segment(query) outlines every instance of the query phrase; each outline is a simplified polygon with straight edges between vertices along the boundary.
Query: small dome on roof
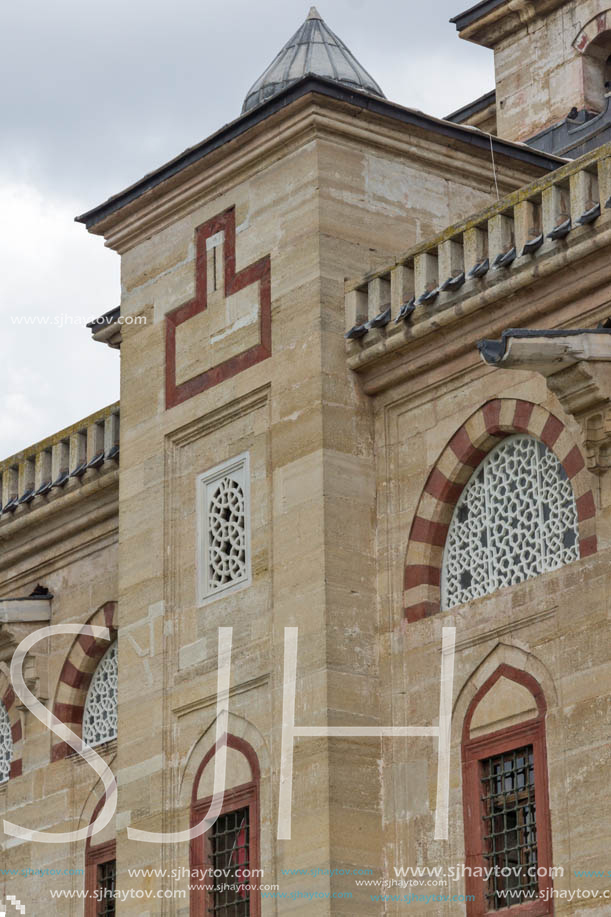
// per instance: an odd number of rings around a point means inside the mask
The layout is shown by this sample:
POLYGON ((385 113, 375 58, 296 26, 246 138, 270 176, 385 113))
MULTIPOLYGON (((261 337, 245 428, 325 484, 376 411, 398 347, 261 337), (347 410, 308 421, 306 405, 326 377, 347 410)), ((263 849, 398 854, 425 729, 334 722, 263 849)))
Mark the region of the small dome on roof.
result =
POLYGON ((384 93, 375 81, 356 59, 339 37, 329 29, 315 7, 311 8, 306 20, 250 89, 243 104, 242 113, 246 112, 275 95, 307 74, 321 76, 358 90, 382 97, 384 93))

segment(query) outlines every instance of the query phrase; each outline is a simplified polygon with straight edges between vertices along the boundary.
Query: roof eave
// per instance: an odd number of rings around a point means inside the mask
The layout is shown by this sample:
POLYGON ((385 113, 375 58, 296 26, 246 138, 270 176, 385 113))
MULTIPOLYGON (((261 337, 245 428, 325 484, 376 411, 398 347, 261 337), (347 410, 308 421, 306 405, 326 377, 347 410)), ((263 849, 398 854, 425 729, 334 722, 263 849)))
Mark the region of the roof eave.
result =
POLYGON ((450 19, 450 22, 456 25, 457 31, 461 31, 473 23, 492 12, 505 3, 507 0, 481 0, 481 1, 465 11, 450 19))
POLYGON ((189 149, 98 206, 76 217, 76 221, 84 224, 88 230, 95 231, 94 227, 146 193, 200 160, 226 143, 239 137, 255 126, 309 93, 314 93, 360 107, 374 114, 393 118, 401 122, 483 149, 493 146, 494 152, 551 172, 566 161, 561 158, 532 149, 526 145, 498 139, 476 129, 433 117, 416 110, 407 108, 379 97, 348 88, 323 77, 308 75, 275 96, 226 125, 205 140, 189 149))
POLYGON ((539 0, 535 3, 530 1, 518 6, 508 0, 483 0, 474 6, 449 20, 454 23, 462 39, 493 49, 511 33, 526 26, 530 21, 546 15, 552 10, 566 2, 566 0, 539 0))
POLYGON ((459 124, 463 123, 473 116, 495 105, 496 101, 496 90, 491 90, 469 103, 447 115, 445 119, 459 124))

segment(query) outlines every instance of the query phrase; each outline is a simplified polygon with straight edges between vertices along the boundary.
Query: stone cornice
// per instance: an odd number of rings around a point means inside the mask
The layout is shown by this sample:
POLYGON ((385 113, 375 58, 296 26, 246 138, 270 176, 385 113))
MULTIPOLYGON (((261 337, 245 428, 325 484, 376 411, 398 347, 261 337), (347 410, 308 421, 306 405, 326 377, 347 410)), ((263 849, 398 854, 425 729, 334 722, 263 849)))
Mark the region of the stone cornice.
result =
POLYGON ((555 8, 562 5, 567 0, 503 0, 497 3, 493 2, 479 4, 481 11, 476 7, 452 19, 456 26, 461 38, 492 49, 496 47, 512 33, 528 25, 535 20, 549 14, 555 8))
POLYGON ((591 293, 603 303, 608 299, 608 272, 604 266, 611 244, 611 144, 606 145, 508 196, 487 209, 448 228, 386 266, 346 285, 346 347, 349 368, 360 375, 366 393, 377 393, 434 365, 439 351, 444 361, 474 345, 473 331, 481 324, 483 311, 494 328, 498 315, 505 315, 505 327, 541 326, 542 317, 555 312, 554 325, 573 322, 569 309, 560 320, 561 308, 571 300, 578 301, 591 293))
MULTIPOLYGON (((58 556, 64 552, 57 545, 66 545, 68 540, 86 531, 93 531, 96 524, 114 519, 118 520, 118 493, 119 471, 117 467, 99 476, 68 493, 20 517, 8 520, 4 525, 0 525, 0 570, 7 571, 24 559, 53 547, 58 556)), ((95 535, 89 534, 87 540, 95 539, 95 535)), ((72 547, 65 547, 68 552, 73 551, 72 547)))
POLYGON ((557 396, 566 412, 574 417, 581 428, 588 469, 595 474, 602 474, 611 467, 611 329, 581 330, 534 331, 518 329, 505 331, 500 341, 483 341, 478 344, 483 360, 499 369, 523 369, 537 372, 545 377, 548 388, 557 396))
MULTIPOLYGON (((494 278, 496 282, 484 289, 469 290, 449 308, 440 309, 412 326, 396 327, 392 337, 381 337, 365 350, 358 351, 356 345, 348 361, 349 367, 360 375, 364 391, 372 397, 442 365, 448 365, 465 354, 472 353, 472 363, 478 363, 474 340, 481 335, 479 327, 486 317, 487 327, 500 334, 503 328, 498 326, 498 321, 504 321, 507 328, 507 318, 493 318, 494 313, 506 302, 511 310, 511 326, 524 327, 528 325, 549 322, 549 316, 562 310, 565 306, 588 296, 597 290, 602 290, 602 304, 608 300, 608 282, 605 266, 611 246, 611 226, 607 223, 607 229, 594 237, 588 237, 572 248, 549 254, 539 265, 524 264, 522 270, 510 276, 494 278), (583 273, 578 273, 576 267, 588 257, 597 257, 597 270, 583 263, 583 273)), ((597 313, 596 320, 607 317, 608 311, 597 313)))
MULTIPOLYGON (((490 182, 493 182, 488 135, 461 126, 462 133, 448 137, 445 132, 460 126, 411 112, 398 106, 388 106, 389 113, 356 106, 347 101, 317 92, 309 92, 233 139, 100 219, 89 230, 105 236, 107 245, 120 253, 126 252, 155 232, 160 231, 210 198, 233 187, 278 158, 318 137, 339 137, 375 148, 411 157, 437 172, 456 174, 481 185, 483 167, 490 172, 490 182)), ((562 160, 532 157, 532 150, 521 145, 500 142, 495 154, 497 177, 503 194, 516 189, 552 167, 552 160, 561 164, 562 160)))

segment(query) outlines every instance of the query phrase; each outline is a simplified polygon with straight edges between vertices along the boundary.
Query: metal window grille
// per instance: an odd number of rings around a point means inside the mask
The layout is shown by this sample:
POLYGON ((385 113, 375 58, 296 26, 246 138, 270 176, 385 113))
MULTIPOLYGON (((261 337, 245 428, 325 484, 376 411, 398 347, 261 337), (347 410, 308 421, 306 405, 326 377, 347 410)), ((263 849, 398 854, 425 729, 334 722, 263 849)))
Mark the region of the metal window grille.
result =
POLYGON ((223 878, 213 880, 218 883, 211 894, 208 913, 228 917, 250 917, 250 892, 247 888, 249 880, 242 872, 250 868, 250 840, 249 807, 244 807, 221 815, 212 828, 209 835, 211 865, 214 870, 223 870, 223 878))
POLYGON ((481 761, 481 796, 484 815, 484 853, 485 865, 493 870, 487 884, 486 895, 487 909, 492 911, 511 907, 535 898, 538 890, 537 869, 537 849, 533 746, 529 745, 481 761))
POLYGON ((515 435, 507 438, 493 449, 471 476, 456 506, 445 544, 442 578, 442 606, 447 609, 560 567, 579 558, 577 508, 571 483, 557 457, 541 442, 527 435, 515 435))
POLYGON ((113 917, 116 913, 114 891, 115 893, 116 871, 116 860, 110 860, 105 862, 97 864, 96 888, 98 895, 96 917, 113 917))

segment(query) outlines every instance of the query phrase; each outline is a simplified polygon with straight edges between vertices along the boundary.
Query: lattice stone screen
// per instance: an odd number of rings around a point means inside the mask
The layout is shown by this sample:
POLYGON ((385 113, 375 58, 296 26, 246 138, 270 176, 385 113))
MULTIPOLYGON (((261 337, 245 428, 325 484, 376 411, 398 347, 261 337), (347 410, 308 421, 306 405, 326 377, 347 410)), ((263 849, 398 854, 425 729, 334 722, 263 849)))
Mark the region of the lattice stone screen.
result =
POLYGON ((83 717, 83 740, 91 746, 97 745, 115 738, 117 734, 117 701, 118 679, 118 661, 117 642, 110 647, 100 661, 93 675, 85 701, 83 717))
POLYGON ((456 507, 446 540, 442 578, 442 608, 446 609, 557 568, 579 557, 577 509, 571 485, 559 460, 542 442, 524 434, 507 438, 491 452, 475 471, 465 488, 456 507))
POLYGON ((198 579, 200 604, 248 585, 251 580, 250 557, 250 510, 249 461, 248 454, 243 454, 209 471, 198 478, 198 579))
POLYGON ((13 751, 13 746, 11 726, 8 712, 4 703, 0 700, 0 783, 6 782, 9 778, 13 751))

